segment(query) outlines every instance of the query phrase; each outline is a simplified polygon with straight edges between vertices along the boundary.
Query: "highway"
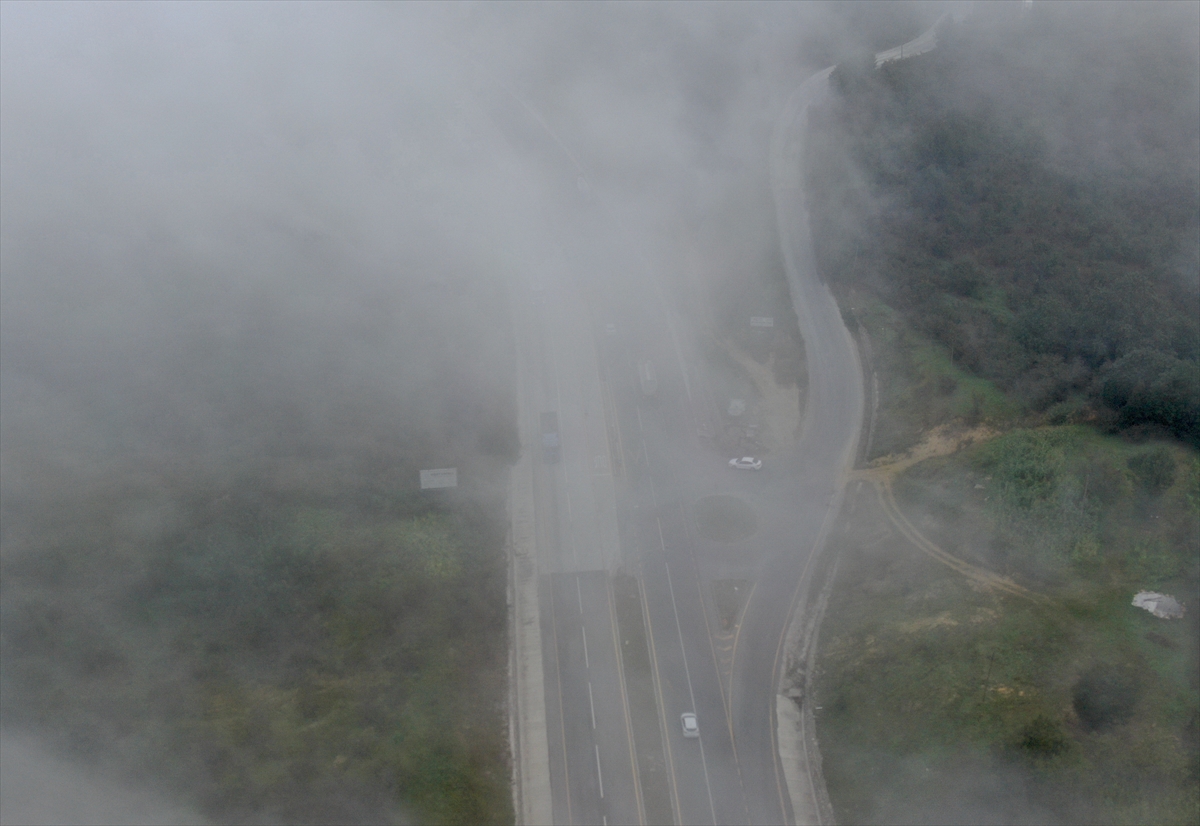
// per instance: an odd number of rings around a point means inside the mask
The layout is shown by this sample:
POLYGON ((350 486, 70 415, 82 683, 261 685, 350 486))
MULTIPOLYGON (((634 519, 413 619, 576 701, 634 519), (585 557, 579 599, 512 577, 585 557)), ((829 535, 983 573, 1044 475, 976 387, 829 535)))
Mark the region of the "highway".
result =
MULTIPOLYGON (((666 754, 665 789, 677 823, 790 823, 791 798, 776 756, 774 709, 784 625, 837 491, 861 418, 861 381, 854 346, 828 293, 812 273, 806 235, 787 236, 798 275, 813 282, 794 289, 801 317, 810 359, 809 411, 803 439, 793 451, 772 455, 761 472, 736 472, 700 433, 719 429, 700 359, 690 352, 686 328, 663 303, 638 260, 613 262, 602 277, 588 266, 598 242, 559 230, 566 242, 558 270, 531 289, 527 346, 540 378, 533 404, 559 413, 563 460, 538 464, 539 589, 554 822, 564 823, 638 823, 646 820, 639 780, 639 753, 627 703, 610 575, 619 569, 641 580, 657 696, 659 730, 656 734, 666 754), (733 543, 710 540, 697 531, 697 507, 708 496, 735 496, 753 509, 758 527, 753 535, 733 543), (713 582, 744 581, 749 598, 739 624, 723 630, 714 600, 713 582), (657 391, 648 398, 637 384, 637 363, 653 356, 659 379, 657 391), (683 739, 678 718, 685 710, 698 713, 702 737, 683 739)), ((784 186, 780 226, 797 221, 805 233, 807 218, 784 186)), ((608 248, 606 262, 621 255, 608 248)), ((587 202, 571 209, 595 210, 587 202)))
MULTIPOLYGON (((555 823, 642 823, 664 821, 666 800, 674 823, 750 824, 823 822, 820 782, 798 764, 783 764, 778 737, 808 741, 783 728, 775 713, 783 684, 788 625, 809 582, 813 561, 841 504, 843 480, 854 462, 864 409, 863 375, 856 347, 831 293, 817 274, 802 184, 801 162, 808 107, 826 97, 832 66, 796 87, 775 125, 770 148, 770 181, 791 301, 806 348, 808 383, 801 436, 791 447, 769 454, 760 472, 734 471, 706 434, 720 432, 723 400, 714 395, 693 334, 664 296, 657 273, 636 251, 631 230, 566 149, 542 120, 519 128, 517 143, 539 157, 559 156, 542 217, 560 247, 516 297, 519 357, 532 379, 523 383, 523 449, 540 453, 535 465, 537 591, 540 619, 552 818, 555 823), (613 597, 617 573, 639 581, 655 725, 634 725, 640 702, 622 663, 631 661, 613 597), (735 538, 706 535, 699 516, 717 500, 736 503, 752 514, 752 527, 735 538), (557 411, 563 448, 559 463, 541 460, 536 411, 557 411), (638 385, 638 363, 654 361, 659 384, 653 394, 638 385), (700 738, 683 738, 678 718, 689 710, 699 717, 700 738), (739 594, 735 612, 718 604, 717 591, 739 594)), ((929 50, 936 42, 931 30, 905 46, 904 56, 929 50)), ((811 725, 811 708, 800 713, 811 725)))
MULTIPOLYGON (((564 240, 562 257, 530 284, 523 354, 536 377, 522 403, 559 415, 562 461, 537 464, 538 569, 553 821, 559 823, 646 823, 638 760, 645 759, 632 733, 610 575, 621 570, 641 579, 660 731, 638 733, 665 751, 667 771, 659 774, 677 823, 791 823, 791 798, 776 754, 774 709, 785 624, 838 488, 861 417, 861 379, 853 346, 831 298, 812 272, 800 192, 780 188, 780 222, 798 283, 792 286, 810 360, 809 405, 803 440, 791 451, 770 456, 762 472, 737 472, 697 433, 719 431, 718 400, 708 397, 702 362, 687 350, 691 339, 664 303, 640 260, 614 261, 621 253, 603 248, 604 273, 589 265, 602 241, 579 236, 579 221, 555 229, 564 240), (707 496, 734 496, 754 509, 758 530, 740 542, 714 542, 697 531, 697 507, 707 496), (737 625, 721 629, 712 583, 744 581, 749 598, 737 625), (660 385, 648 398, 637 383, 637 362, 653 357, 660 385), (683 739, 678 719, 685 710, 698 713, 701 737, 683 739)), ((525 433, 523 442, 537 451, 537 433, 525 433)), ((566 207, 575 211, 600 210, 589 202, 566 207)), ((596 229, 612 225, 598 214, 596 229)))

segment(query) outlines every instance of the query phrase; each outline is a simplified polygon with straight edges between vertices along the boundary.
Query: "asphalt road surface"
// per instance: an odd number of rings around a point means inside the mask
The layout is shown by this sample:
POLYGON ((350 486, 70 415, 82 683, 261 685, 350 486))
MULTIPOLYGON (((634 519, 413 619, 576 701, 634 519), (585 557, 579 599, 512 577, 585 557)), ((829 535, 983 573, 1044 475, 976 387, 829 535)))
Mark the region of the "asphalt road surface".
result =
POLYGON ((579 186, 572 169, 562 170, 577 186, 558 188, 548 198, 546 225, 561 242, 560 252, 528 281, 526 321, 519 344, 535 378, 522 404, 559 413, 562 461, 541 464, 535 476, 541 616, 553 814, 558 823, 645 823, 639 764, 622 667, 610 575, 621 570, 641 580, 666 771, 658 774, 668 786, 676 823, 792 823, 790 796, 777 755, 775 712, 785 627, 830 513, 836 509, 862 417, 862 380, 855 347, 830 294, 816 274, 797 167, 806 104, 822 95, 828 72, 808 81, 793 97, 772 141, 772 179, 784 258, 808 359, 809 384, 803 436, 795 447, 769 455, 761 472, 738 471, 700 434, 717 432, 721 400, 714 397, 686 326, 665 301, 654 272, 615 238, 628 230, 593 185, 579 186), (733 497, 753 513, 753 529, 732 540, 704 534, 699 516, 712 496, 733 497), (743 609, 733 625, 720 621, 713 583, 743 582, 743 609), (638 385, 637 363, 649 357, 655 364, 659 387, 650 395, 638 385), (701 737, 683 738, 678 718, 688 710, 698 714, 701 737))

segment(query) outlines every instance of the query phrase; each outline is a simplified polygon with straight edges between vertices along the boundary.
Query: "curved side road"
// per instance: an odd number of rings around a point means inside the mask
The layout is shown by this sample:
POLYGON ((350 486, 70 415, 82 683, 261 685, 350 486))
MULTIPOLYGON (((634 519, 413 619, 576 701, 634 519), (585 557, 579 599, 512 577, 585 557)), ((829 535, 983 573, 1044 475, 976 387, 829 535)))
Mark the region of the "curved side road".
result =
MULTIPOLYGON (((856 343, 843 321, 835 299, 817 272, 803 186, 803 150, 809 106, 827 99, 830 77, 836 67, 828 67, 805 80, 790 96, 773 130, 770 153, 770 180, 776 211, 779 237, 792 300, 805 346, 810 380, 800 447, 812 466, 834 471, 838 477, 824 522, 796 590, 787 632, 776 661, 775 733, 779 759, 790 798, 793 820, 798 824, 831 824, 835 820, 824 782, 811 704, 783 693, 790 674, 796 669, 809 676, 829 583, 823 583, 814 606, 808 603, 814 593, 813 560, 819 559, 824 542, 841 507, 847 478, 853 467, 863 423, 865 383, 856 343)), ((927 31, 902 46, 876 54, 876 66, 931 51, 937 44, 937 29, 948 16, 944 13, 927 31)))
MULTIPOLYGON (((773 131, 770 158, 771 185, 775 202, 779 236, 793 304, 806 349, 810 382, 801 440, 805 454, 825 459, 812 464, 832 471, 835 491, 819 536, 798 587, 793 609, 795 616, 781 650, 790 653, 802 637, 813 640, 818 619, 801 598, 811 590, 812 559, 817 558, 842 499, 843 480, 854 464, 864 407, 864 381, 856 346, 843 321, 832 293, 817 274, 802 183, 803 138, 806 130, 808 107, 826 98, 832 66, 807 79, 790 97, 773 131)), ((781 692, 788 670, 777 663, 775 718, 777 744, 795 823, 832 824, 833 818, 822 776, 811 707, 806 703, 797 704, 781 692)))

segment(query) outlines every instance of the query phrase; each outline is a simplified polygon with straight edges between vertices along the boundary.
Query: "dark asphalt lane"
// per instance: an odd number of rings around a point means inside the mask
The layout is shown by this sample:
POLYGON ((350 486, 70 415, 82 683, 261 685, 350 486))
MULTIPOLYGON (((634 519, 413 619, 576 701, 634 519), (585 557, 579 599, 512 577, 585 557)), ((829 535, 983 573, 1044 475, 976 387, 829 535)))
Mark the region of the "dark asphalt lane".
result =
POLYGON ((611 240, 613 220, 598 207, 595 192, 585 201, 565 190, 554 198, 580 201, 547 221, 562 241, 560 269, 544 302, 539 347, 544 373, 543 396, 533 403, 560 411, 564 434, 593 439, 586 450, 564 438, 564 453, 583 452, 560 467, 544 466, 537 485, 543 548, 553 549, 541 567, 547 710, 555 820, 566 823, 639 822, 640 809, 606 576, 618 567, 642 578, 672 795, 680 823, 784 823, 792 821, 790 798, 778 759, 774 713, 785 625, 832 507, 861 420, 862 390, 857 355, 831 295, 815 275, 802 193, 787 180, 776 187, 779 225, 794 305, 807 348, 809 379, 804 437, 795 448, 769 455, 761 472, 736 472, 699 432, 716 432, 721 401, 707 395, 704 367, 685 332, 679 335, 654 276, 637 256, 611 240), (594 417, 601 414, 589 379, 575 374, 593 352, 612 407, 607 449, 618 453, 615 514, 619 529, 619 555, 611 558, 593 535, 604 522, 587 511, 595 487, 579 473, 596 449, 594 417), (757 532, 737 542, 721 543, 698 535, 696 504, 711 494, 733 494, 750 504, 757 516, 757 532), (711 584, 718 579, 744 579, 752 584, 751 596, 733 634, 719 634, 711 584), (637 362, 653 359, 659 388, 649 397, 638 387, 637 362), (683 739, 678 716, 688 710, 699 714, 701 738, 683 739))
MULTIPOLYGON (((735 753, 733 736, 712 633, 716 619, 695 552, 694 502, 707 487, 730 480, 724 458, 698 447, 683 377, 668 358, 661 364, 659 390, 648 400, 635 385, 614 393, 626 453, 631 455, 625 480, 626 531, 623 537, 627 555, 634 557, 647 595, 647 610, 663 707, 660 711, 666 733, 677 815, 682 823, 747 823, 748 817, 735 753), (701 738, 683 738, 678 717, 693 710, 700 720, 701 738)), ((610 365, 613 372, 630 370, 638 354, 625 352, 624 362, 610 365)), ((643 330, 642 341, 654 340, 643 330)), ((652 352, 663 350, 661 340, 652 352)))
POLYGON ((725 467, 726 458, 695 437, 705 410, 719 409, 719 400, 694 398, 703 388, 686 386, 682 372, 700 367, 698 363, 683 366, 660 354, 672 352, 665 325, 648 289, 639 315, 653 319, 606 352, 610 373, 634 377, 640 352, 658 353, 659 390, 651 400, 640 396, 633 378, 614 394, 628 463, 624 499, 631 530, 624 556, 635 558, 644 583, 665 707, 661 711, 671 746, 681 822, 751 823, 790 822, 790 801, 777 756, 774 710, 785 625, 837 494, 861 420, 862 390, 857 354, 831 295, 816 277, 800 191, 781 198, 780 223, 795 306, 807 348, 810 375, 805 427, 799 445, 768 457, 761 472, 738 472, 725 467), (702 497, 716 493, 736 495, 752 505, 759 520, 756 534, 738 543, 715 543, 697 535, 694 511, 702 497), (710 586, 717 579, 748 579, 754 585, 732 645, 732 662, 722 675, 710 586), (700 715, 704 755, 676 733, 679 712, 694 709, 700 715))
POLYGON ((558 746, 560 769, 561 796, 556 796, 554 808, 556 823, 641 823, 639 800, 617 653, 607 574, 601 571, 576 574, 557 574, 546 577, 552 626, 551 636, 554 647, 554 680, 565 688, 559 695, 558 746))
MULTIPOLYGON (((510 90, 480 92, 500 144, 509 144, 513 163, 540 197, 547 233, 558 245, 530 281, 553 285, 541 308, 555 314, 523 331, 522 351, 545 381, 526 404, 560 413, 568 462, 536 473, 539 586, 554 819, 561 823, 638 823, 641 810, 618 652, 608 575, 618 570, 641 577, 675 814, 680 823, 789 823, 795 819, 777 748, 775 711, 785 630, 826 528, 840 504, 842 475, 852 461, 863 410, 862 372, 855 347, 832 295, 817 275, 803 193, 801 164, 807 106, 826 95, 830 68, 805 81, 789 100, 770 140, 770 180, 791 298, 806 348, 809 382, 802 439, 794 448, 767 456, 762 472, 738 472, 697 433, 718 433, 724 399, 715 398, 687 326, 676 321, 657 271, 636 251, 643 230, 628 224, 618 199, 607 199, 542 117, 510 90), (755 509, 758 530, 751 536, 725 544, 700 535, 696 519, 697 504, 711 494, 736 495, 755 509), (721 630, 711 584, 724 578, 748 581, 750 594, 734 629, 721 630), (638 388, 637 361, 653 358, 660 385, 652 398, 638 388), (686 710, 699 714, 701 738, 683 739, 678 716, 686 710), (594 473, 605 451, 612 457, 611 477, 594 473)), ((934 47, 933 29, 897 50, 901 56, 934 47)))

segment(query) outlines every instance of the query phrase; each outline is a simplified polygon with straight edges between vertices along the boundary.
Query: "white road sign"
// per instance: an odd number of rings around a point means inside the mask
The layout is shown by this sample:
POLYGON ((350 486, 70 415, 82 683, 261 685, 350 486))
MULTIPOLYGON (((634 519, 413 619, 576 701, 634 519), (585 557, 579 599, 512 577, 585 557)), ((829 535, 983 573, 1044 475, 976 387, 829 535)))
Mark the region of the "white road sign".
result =
POLYGON ((768 328, 773 327, 773 317, 750 317, 750 325, 753 327, 766 327, 768 328))
POLYGON ((421 469, 420 474, 420 485, 422 489, 452 488, 457 486, 457 468, 443 468, 439 469, 421 469))

